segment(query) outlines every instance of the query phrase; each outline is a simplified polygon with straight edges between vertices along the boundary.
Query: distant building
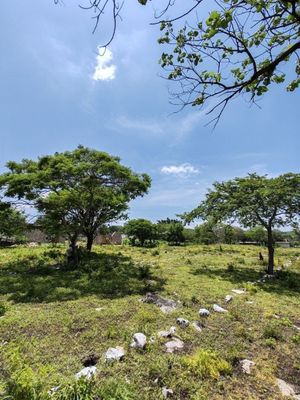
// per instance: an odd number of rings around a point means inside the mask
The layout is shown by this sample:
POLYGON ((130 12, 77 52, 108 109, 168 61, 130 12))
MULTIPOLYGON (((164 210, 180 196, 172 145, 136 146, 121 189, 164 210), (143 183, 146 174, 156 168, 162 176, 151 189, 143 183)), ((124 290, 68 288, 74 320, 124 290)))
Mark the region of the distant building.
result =
POLYGON ((103 235, 101 234, 95 237, 94 244, 105 245, 121 245, 122 243, 123 238, 121 233, 119 232, 114 232, 112 233, 103 235))
POLYGON ((284 248, 290 248, 291 246, 290 242, 284 241, 276 241, 275 244, 276 246, 284 248))

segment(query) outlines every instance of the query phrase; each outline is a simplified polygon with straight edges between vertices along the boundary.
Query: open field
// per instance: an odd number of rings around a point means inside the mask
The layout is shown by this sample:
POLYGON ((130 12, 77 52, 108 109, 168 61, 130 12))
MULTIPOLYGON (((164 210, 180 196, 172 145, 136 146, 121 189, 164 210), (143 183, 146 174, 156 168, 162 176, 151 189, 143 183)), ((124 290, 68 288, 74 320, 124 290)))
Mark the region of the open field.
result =
MULTIPOLYGON (((163 399, 162 387, 173 389, 175 399, 212 400, 227 399, 276 400, 283 399, 275 383, 277 377, 295 385, 300 385, 300 333, 294 325, 300 326, 300 249, 276 249, 276 266, 291 263, 277 277, 262 284, 249 284, 263 276, 263 267, 258 260, 258 252, 267 250, 256 247, 238 246, 198 246, 172 247, 162 245, 156 248, 148 249, 120 246, 95 247, 91 258, 75 271, 66 270, 60 266, 63 258, 64 247, 41 246, 36 248, 17 247, 0 249, 0 299, 4 315, 0 318, 0 398, 19 400, 48 399, 47 390, 61 384, 61 389, 51 398, 56 399, 103 399, 108 400, 163 399), (164 347, 166 340, 157 338, 157 332, 175 326, 177 316, 193 321, 200 321, 205 325, 200 333, 191 326, 185 329, 177 327, 177 333, 185 344, 184 349, 177 353, 167 354, 164 347), (75 395, 74 374, 83 368, 83 360, 92 355, 99 358, 96 377, 88 389, 92 394, 80 397, 75 395), (173 312, 165 314, 154 304, 147 304, 139 301, 148 292, 156 292, 166 298, 181 301, 180 306, 173 312), (106 364, 103 355, 108 347, 123 346, 126 352, 124 361, 106 364), (143 352, 129 347, 135 332, 141 332, 154 339, 143 352), (228 309, 228 313, 221 314, 213 312, 203 322, 198 314, 199 307, 211 309, 215 303, 228 309), (242 358, 255 361, 251 375, 243 374, 239 362, 242 358), (226 304, 223 298, 237 288, 247 288, 246 294, 234 295, 232 303, 226 304)), ((75 390, 81 391, 79 382, 75 390)))

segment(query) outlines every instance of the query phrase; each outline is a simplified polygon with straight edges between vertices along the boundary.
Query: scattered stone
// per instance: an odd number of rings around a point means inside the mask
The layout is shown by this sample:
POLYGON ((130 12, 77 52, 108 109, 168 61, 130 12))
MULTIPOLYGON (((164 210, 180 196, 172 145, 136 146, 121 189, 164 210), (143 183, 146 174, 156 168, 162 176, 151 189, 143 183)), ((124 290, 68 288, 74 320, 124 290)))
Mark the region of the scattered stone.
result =
POLYGON ((275 277, 275 275, 273 274, 265 274, 262 279, 274 279, 275 277))
POLYGON ((90 367, 86 367, 77 373, 75 375, 76 379, 78 379, 82 377, 85 377, 87 379, 91 379, 95 374, 97 370, 96 366, 92 366, 90 367))
POLYGON ((246 293, 246 289, 233 289, 232 292, 236 294, 245 294, 246 293))
POLYGON ((226 313, 229 311, 216 304, 213 305, 213 309, 215 312, 222 313, 226 313))
POLYGON ((123 347, 118 346, 115 348, 110 348, 106 351, 105 355, 105 359, 108 363, 109 362, 116 360, 119 361, 123 359, 125 355, 125 351, 123 347))
POLYGON ((296 330, 300 331, 300 327, 296 325, 293 325, 293 326, 296 330))
POLYGON ((175 339, 164 344, 166 348, 168 353, 172 353, 178 350, 179 350, 183 349, 184 345, 184 343, 179 339, 175 338, 175 339))
POLYGON ((225 300, 226 303, 230 303, 233 299, 233 296, 231 295, 226 295, 225 300))
POLYGON ((183 318, 177 318, 176 322, 177 322, 178 325, 182 328, 187 328, 189 326, 190 322, 187 320, 183 318))
POLYGON ((174 301, 175 300, 166 299, 154 293, 147 293, 145 297, 142 300, 143 302, 152 304, 156 304, 160 308, 162 312, 167 313, 174 311, 177 307, 178 306, 178 302, 174 301))
POLYGON ((139 349, 144 349, 146 345, 147 341, 147 340, 146 336, 142 333, 135 333, 133 336, 133 340, 131 344, 131 347, 139 349))
POLYGON ((172 326, 168 331, 162 331, 158 332, 158 336, 164 338, 170 338, 174 335, 176 331, 176 327, 172 326))
POLYGON ((203 326, 200 322, 196 321, 195 320, 192 324, 193 328, 198 332, 202 332, 203 326))
POLYGON ((243 360, 241 360, 240 363, 243 373, 247 374, 251 374, 251 371, 252 369, 255 365, 256 364, 252 361, 245 359, 243 360))
POLYGON ((206 308, 202 308, 200 309, 199 310, 199 315, 202 317, 208 317, 210 314, 209 310, 205 309, 206 308))
POLYGON ((172 391, 174 390, 164 387, 162 389, 162 393, 163 397, 167 399, 168 398, 173 397, 174 392, 172 391))
POLYGON ((26 245, 31 248, 38 247, 39 246, 38 243, 34 242, 31 242, 26 245))
POLYGON ((282 396, 291 397, 295 399, 296 400, 300 399, 300 392, 296 390, 294 386, 289 384, 283 380, 281 379, 277 379, 276 382, 280 391, 282 395, 282 396))
POLYGON ((246 301, 246 304, 254 304, 254 301, 246 301))
POLYGON ((52 388, 48 391, 48 395, 52 396, 54 394, 60 389, 60 386, 56 386, 52 388))
POLYGON ((99 312, 105 309, 103 308, 105 307, 99 307, 95 309, 98 313, 99 312))

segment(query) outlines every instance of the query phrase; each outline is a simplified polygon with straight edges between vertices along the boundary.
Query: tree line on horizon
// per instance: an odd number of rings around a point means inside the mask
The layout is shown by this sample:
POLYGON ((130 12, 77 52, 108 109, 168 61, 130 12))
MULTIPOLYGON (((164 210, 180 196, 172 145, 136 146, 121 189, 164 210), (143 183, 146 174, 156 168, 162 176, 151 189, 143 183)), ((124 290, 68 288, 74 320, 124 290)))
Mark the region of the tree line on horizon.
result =
MULTIPOLYGON (((24 159, 20 162, 11 161, 7 162, 7 171, 0 175, 1 200, 0 205, 0 234, 19 235, 26 225, 26 218, 20 207, 30 207, 37 212, 36 226, 43 230, 47 235, 67 237, 69 243, 69 258, 77 265, 78 240, 81 236, 86 238, 86 252, 91 252, 95 237, 116 221, 126 220, 130 201, 147 193, 151 185, 151 178, 146 174, 138 174, 121 164, 119 158, 100 151, 79 145, 75 150, 40 157, 36 160, 24 159)), ((248 240, 266 244, 268 249, 268 274, 274 274, 274 250, 276 240, 284 240, 286 233, 278 231, 278 227, 295 226, 293 235, 299 235, 298 225, 300 214, 300 174, 288 173, 275 177, 260 176, 253 173, 241 178, 236 178, 223 182, 215 182, 203 201, 193 210, 180 216, 180 220, 164 219, 155 224, 145 219, 132 220, 126 223, 122 231, 128 235, 132 244, 151 244, 156 240, 164 240, 172 244, 179 244, 189 240, 207 244, 220 242, 229 243, 248 240), (192 230, 187 229, 183 226, 199 219, 205 222, 192 230), (239 224, 240 228, 234 227, 234 223, 239 224)))

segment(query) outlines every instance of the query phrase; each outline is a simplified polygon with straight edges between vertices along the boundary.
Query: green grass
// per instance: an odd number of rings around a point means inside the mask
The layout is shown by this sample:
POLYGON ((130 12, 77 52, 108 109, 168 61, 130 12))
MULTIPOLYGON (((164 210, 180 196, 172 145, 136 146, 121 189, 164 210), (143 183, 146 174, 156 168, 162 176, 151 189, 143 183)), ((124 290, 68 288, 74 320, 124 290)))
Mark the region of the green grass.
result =
POLYGON ((276 377, 300 386, 300 342, 294 324, 300 324, 300 249, 276 249, 276 263, 278 267, 290 260, 293 264, 278 275, 278 279, 267 280, 265 284, 250 285, 264 274, 264 267, 258 263, 258 251, 266 251, 257 247, 235 246, 212 246, 197 246, 173 247, 161 245, 156 249, 133 248, 126 246, 95 246, 92 256, 83 260, 79 270, 70 270, 64 267, 64 247, 41 246, 36 248, 17 247, 0 249, 0 398, 18 400, 45 400, 51 397, 46 394, 50 388, 60 385, 61 389, 52 398, 58 400, 70 399, 83 400, 98 399, 107 400, 162 399, 162 386, 172 388, 176 399, 213 400, 234 399, 282 399, 274 383, 276 377), (211 309, 214 302, 230 310, 225 314, 212 313, 204 322, 203 332, 197 333, 191 325, 186 329, 177 328, 177 333, 185 344, 184 351, 168 355, 164 350, 164 341, 157 339, 143 351, 134 350, 130 346, 133 334, 140 331, 145 333, 148 339, 176 324, 176 317, 183 317, 193 321, 199 320, 198 311, 200 307, 211 309), (140 302, 141 297, 148 291, 155 291, 164 297, 181 301, 180 309, 165 315, 154 305, 140 302), (83 368, 83 360, 91 354, 99 356, 97 377, 89 384, 74 381, 74 374, 83 368), (121 362, 106 365, 103 355, 108 348, 119 345, 126 349, 126 358, 121 362), (244 357, 255 361, 256 365, 252 375, 243 375, 238 362, 244 357), (234 296, 232 303, 225 305, 224 298, 232 289, 247 287, 247 294, 234 296))

